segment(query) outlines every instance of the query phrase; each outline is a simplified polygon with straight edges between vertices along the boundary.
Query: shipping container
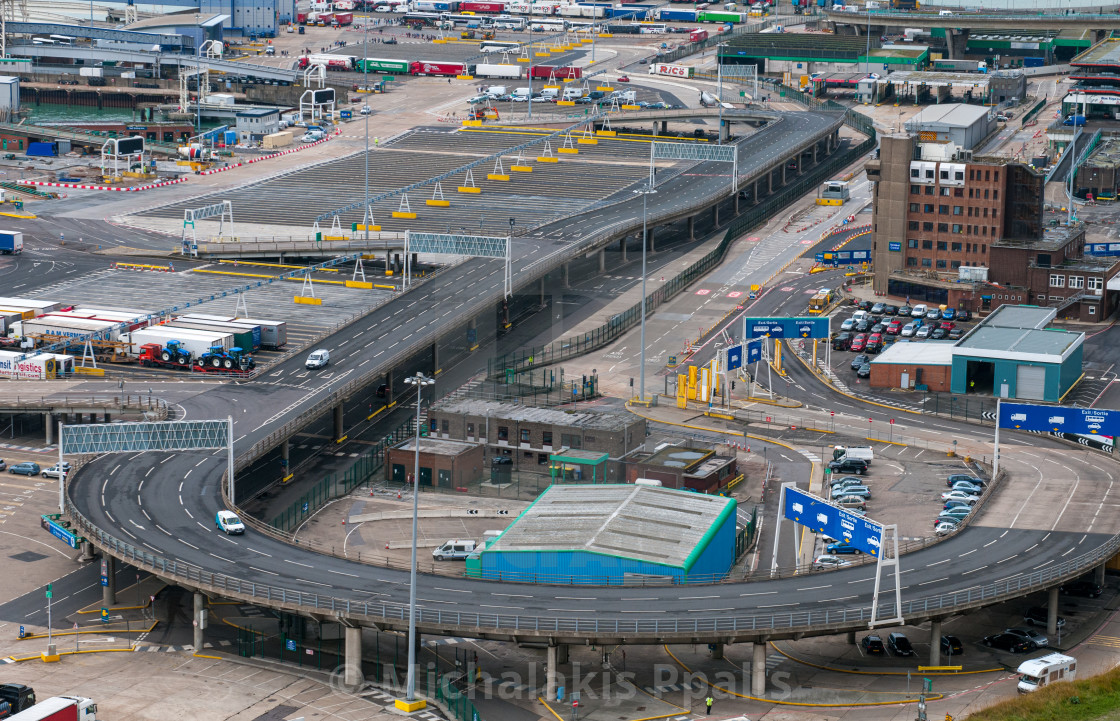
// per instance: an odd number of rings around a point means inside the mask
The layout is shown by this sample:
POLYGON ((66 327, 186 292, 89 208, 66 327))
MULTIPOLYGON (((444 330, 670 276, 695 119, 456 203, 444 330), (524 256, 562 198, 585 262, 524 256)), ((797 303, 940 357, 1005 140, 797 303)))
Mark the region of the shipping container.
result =
MULTIPOLYGON (((0 351, 0 377, 42 380, 55 378, 73 373, 74 359, 71 355, 47 353, 36 354, 22 359, 23 353, 16 351, 0 351)), ((23 718, 26 711, 8 718, 23 718)), ((29 710, 37 708, 33 706, 29 710)))
POLYGON ((562 67, 545 65, 532 66, 529 77, 534 78, 553 78, 560 79, 565 78, 580 79, 582 76, 582 68, 567 66, 562 67))
POLYGON ((429 61, 415 61, 410 64, 410 74, 420 76, 454 76, 466 74, 466 66, 462 63, 441 62, 429 61))
POLYGON ((131 314, 103 311, 73 310, 71 311, 60 311, 42 316, 40 318, 80 319, 98 321, 117 324, 124 324, 123 333, 150 325, 151 321, 147 318, 141 318, 131 314))
POLYGON ((171 327, 163 325, 138 330, 121 336, 120 341, 129 344, 128 353, 133 356, 138 356, 143 345, 153 343, 166 346, 168 341, 176 340, 196 358, 216 346, 220 346, 225 351, 235 346, 232 334, 171 327))
POLYGON ((213 321, 249 327, 258 327, 260 331, 260 346, 267 349, 279 349, 286 345, 287 340, 286 333, 286 323, 277 321, 231 317, 230 316, 199 314, 184 314, 178 318, 206 321, 213 321))
POLYGON ((26 156, 41 157, 54 157, 58 155, 58 143, 54 142, 29 142, 26 152, 26 156))
MULTIPOLYGON (((168 323, 163 323, 162 327, 172 329, 187 329, 218 333, 228 333, 233 335, 233 345, 247 351, 259 349, 259 341, 254 345, 254 334, 251 330, 234 326, 230 324, 211 321, 205 321, 177 319, 168 323)), ((255 335, 259 339, 259 330, 255 335)))
POLYGON ((337 13, 333 13, 332 24, 340 26, 347 26, 352 24, 354 16, 353 13, 337 13))
POLYGON ((405 60, 382 58, 365 58, 357 60, 357 69, 363 72, 374 72, 404 74, 409 74, 411 61, 405 60))
POLYGON ((519 79, 521 76, 521 66, 517 65, 493 64, 479 64, 474 67, 473 75, 477 77, 519 79))
POLYGON ((23 313, 18 310, 0 309, 0 334, 6 335, 8 329, 11 324, 16 323, 23 320, 23 313))
POLYGON ((31 317, 60 309, 65 305, 61 302, 26 298, 8 297, 0 297, 0 307, 13 310, 20 309, 25 309, 33 312, 33 316, 24 316, 31 317))
MULTIPOLYGON (((13 324, 8 333, 14 337, 23 336, 46 336, 77 340, 97 334, 102 339, 114 341, 119 338, 120 332, 117 328, 118 323, 79 318, 42 316, 13 324)), ((49 342, 53 342, 50 337, 40 339, 49 342)))
POLYGON ((103 68, 99 67, 81 67, 78 74, 83 77, 103 77, 104 75, 103 68))
POLYGON ((656 12, 656 19, 662 21, 687 22, 696 22, 698 14, 697 11, 690 9, 659 8, 656 12))
POLYGON ((724 23, 741 23, 745 21, 745 15, 741 13, 721 11, 704 11, 699 14, 698 19, 701 22, 724 23))
POLYGON ((1041 57, 1023 57, 1023 63, 1024 67, 1043 67, 1046 63, 1045 58, 1041 57))
POLYGON ((694 68, 690 66, 668 64, 664 63, 654 63, 649 66, 648 74, 664 75, 681 78, 689 78, 693 77, 694 68))
POLYGON ((22 232, 14 231, 0 231, 0 253, 7 255, 10 254, 18 254, 22 252, 23 246, 23 236, 22 232))
POLYGON ((503 2, 461 2, 459 8, 459 12, 478 12, 499 14, 507 11, 507 3, 503 2))
POLYGON ((249 320, 199 314, 186 314, 177 317, 176 321, 184 321, 199 322, 223 325, 229 328, 233 333, 240 329, 252 332, 252 346, 240 346, 244 349, 258 350, 261 346, 263 341, 263 332, 259 323, 249 320))

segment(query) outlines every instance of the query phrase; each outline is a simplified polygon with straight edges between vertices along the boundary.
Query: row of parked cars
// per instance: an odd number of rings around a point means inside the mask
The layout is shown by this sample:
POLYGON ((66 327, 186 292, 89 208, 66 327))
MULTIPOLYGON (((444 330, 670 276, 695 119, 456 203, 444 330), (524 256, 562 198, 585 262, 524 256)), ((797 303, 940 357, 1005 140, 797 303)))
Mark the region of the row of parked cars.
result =
POLYGON ((49 478, 57 478, 61 475, 69 473, 71 466, 70 462, 65 462, 60 466, 56 464, 43 470, 39 464, 32 462, 23 462, 15 464, 9 467, 3 459, 0 459, 0 471, 7 469, 10 474, 18 475, 33 476, 39 475, 49 478))
POLYGON ((963 521, 969 516, 987 487, 987 482, 975 476, 968 474, 950 474, 947 479, 948 490, 942 493, 943 508, 934 521, 934 530, 936 535, 941 536, 955 532, 963 521))
MULTIPOLYGON (((872 497, 872 491, 863 478, 869 471, 874 454, 870 447, 837 447, 833 460, 829 462, 829 499, 834 503, 857 515, 866 515, 868 502, 872 497)), ((857 548, 837 539, 825 538, 825 553, 818 556, 815 560, 813 566, 818 569, 840 568, 851 564, 842 556, 855 555, 862 553, 857 548)))

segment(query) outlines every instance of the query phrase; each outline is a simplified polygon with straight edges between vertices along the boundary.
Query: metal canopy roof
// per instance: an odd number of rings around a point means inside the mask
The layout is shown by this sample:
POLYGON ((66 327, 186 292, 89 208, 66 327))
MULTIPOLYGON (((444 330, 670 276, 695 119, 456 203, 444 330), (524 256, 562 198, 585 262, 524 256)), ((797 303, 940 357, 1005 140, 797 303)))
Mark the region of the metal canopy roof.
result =
POLYGON ((531 552, 585 552, 622 557, 688 570, 698 552, 706 546, 707 537, 715 530, 726 515, 735 513, 735 499, 643 485, 612 484, 608 485, 553 485, 518 517, 502 536, 484 551, 531 552))
POLYGON ((1085 333, 1044 328, 1056 315, 1056 309, 1032 306, 1002 305, 957 343, 957 354, 1029 362, 1057 363, 1062 361, 1084 343, 1085 333))

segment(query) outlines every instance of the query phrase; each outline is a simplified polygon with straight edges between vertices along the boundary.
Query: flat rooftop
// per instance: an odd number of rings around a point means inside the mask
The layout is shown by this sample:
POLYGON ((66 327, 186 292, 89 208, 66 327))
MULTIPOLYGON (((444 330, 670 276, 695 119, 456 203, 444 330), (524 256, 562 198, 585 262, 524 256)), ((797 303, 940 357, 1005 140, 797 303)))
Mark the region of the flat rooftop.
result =
POLYGON ((981 320, 980 327, 1002 327, 1024 329, 1044 329, 1056 316, 1056 309, 1036 306, 1012 305, 1000 305, 992 314, 981 320))
POLYGON ((1017 361, 1054 363, 1063 360, 1084 342, 1085 333, 1044 328, 1056 317, 1057 309, 1045 307, 1016 305, 1002 305, 956 344, 959 354, 997 358, 1017 361))
POLYGON ((928 53, 930 47, 923 45, 908 45, 885 45, 879 48, 871 50, 866 57, 877 58, 888 58, 895 57, 916 60, 928 53))
POLYGON ((1120 66, 1120 39, 1107 39, 1077 55, 1069 62, 1074 67, 1083 66, 1120 66))
POLYGON ((994 247, 1004 247, 1025 248, 1056 251, 1080 234, 1084 233, 1084 226, 1080 224, 1074 225, 1045 226, 1041 238, 1016 240, 1017 239, 1001 239, 990 244, 994 247))
POLYGON ((215 27, 230 19, 229 15, 214 13, 183 12, 166 14, 140 20, 127 26, 125 30, 138 30, 169 27, 215 27))
POLYGON ((1101 141, 1086 161, 1082 164, 1082 168, 1088 167, 1100 167, 1115 168, 1120 166, 1120 138, 1102 136, 1101 141))
POLYGON ((908 121, 906 126, 913 128, 932 125, 942 125, 961 128, 969 127, 987 116, 990 110, 988 107, 958 103, 948 103, 937 105, 928 106, 908 121))
POLYGON ((530 552, 551 552, 578 551, 629 558, 688 570, 695 552, 704 549, 706 538, 726 514, 735 512, 735 499, 643 485, 611 484, 607 485, 555 485, 550 487, 485 551, 530 552))
POLYGON ((898 85, 911 83, 928 85, 936 87, 948 86, 953 87, 978 89, 986 89, 989 84, 989 78, 987 74, 932 71, 917 71, 905 70, 892 72, 880 81, 898 85))
POLYGON ((956 341, 938 341, 906 342, 900 340, 893 343, 879 354, 871 361, 872 365, 880 364, 887 365, 918 365, 951 366, 952 362, 953 350, 956 346, 956 341))
MULTIPOLYGON (((420 437, 419 442, 419 452, 447 456, 458 455, 476 448, 479 444, 427 437, 420 437)), ((415 451, 417 439, 411 438, 393 447, 398 450, 415 451)))
POLYGON ((498 418, 514 421, 538 423, 598 430, 621 431, 637 421, 637 417, 630 414, 605 411, 567 411, 548 408, 540 408, 515 404, 471 399, 457 399, 435 404, 430 409, 434 412, 498 418))

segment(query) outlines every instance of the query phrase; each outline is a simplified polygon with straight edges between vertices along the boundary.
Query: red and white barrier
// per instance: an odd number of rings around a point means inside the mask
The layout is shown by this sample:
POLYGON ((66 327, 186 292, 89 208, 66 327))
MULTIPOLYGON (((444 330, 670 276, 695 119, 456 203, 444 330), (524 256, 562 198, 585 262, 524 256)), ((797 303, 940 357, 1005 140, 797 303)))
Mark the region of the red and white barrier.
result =
MULTIPOLYGON (((210 175, 231 170, 235 168, 271 159, 285 155, 298 152, 310 148, 328 141, 333 136, 327 136, 320 140, 305 144, 297 147, 236 163, 220 168, 201 171, 198 175, 210 175)), ((336 131, 336 136, 341 131, 336 131)))
POLYGON ((28 180, 18 180, 16 184, 23 185, 49 187, 55 187, 75 189, 100 190, 120 192, 138 192, 171 185, 186 182, 187 178, 180 178, 141 186, 119 187, 59 182, 52 182, 28 180))

